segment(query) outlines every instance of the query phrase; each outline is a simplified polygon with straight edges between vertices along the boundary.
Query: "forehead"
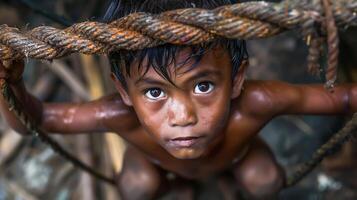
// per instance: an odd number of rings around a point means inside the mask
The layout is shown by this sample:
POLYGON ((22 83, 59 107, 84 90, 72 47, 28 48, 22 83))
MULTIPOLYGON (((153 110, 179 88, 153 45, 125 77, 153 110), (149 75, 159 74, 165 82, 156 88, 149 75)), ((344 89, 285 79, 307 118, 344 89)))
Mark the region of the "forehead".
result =
MULTIPOLYGON (((230 55, 229 57, 228 51, 223 48, 219 47, 215 47, 206 51, 198 62, 192 54, 191 48, 185 48, 177 53, 172 62, 170 62, 168 66, 164 66, 170 78, 173 79, 190 74, 195 73, 206 70, 212 70, 216 69, 223 70, 227 68, 231 69, 232 65, 230 55)), ((130 68, 130 79, 135 80, 145 77, 152 77, 163 78, 162 75, 149 64, 147 57, 141 63, 133 62, 130 68)))

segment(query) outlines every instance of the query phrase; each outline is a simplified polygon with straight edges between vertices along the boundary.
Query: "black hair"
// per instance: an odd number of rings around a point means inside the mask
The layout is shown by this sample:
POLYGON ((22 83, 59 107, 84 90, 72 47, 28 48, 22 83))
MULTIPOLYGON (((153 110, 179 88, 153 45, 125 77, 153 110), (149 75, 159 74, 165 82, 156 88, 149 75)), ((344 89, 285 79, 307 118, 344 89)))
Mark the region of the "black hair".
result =
MULTIPOLYGON (((167 44, 135 51, 121 50, 111 53, 109 56, 112 71, 125 88, 127 86, 125 80, 124 71, 126 76, 130 76, 130 66, 133 61, 137 61, 140 68, 144 59, 147 58, 147 64, 144 68, 146 72, 151 67, 165 79, 172 83, 168 70, 168 66, 172 63, 176 64, 175 57, 180 51, 188 47, 191 48, 191 55, 185 60, 187 61, 192 58, 195 60, 195 64, 192 65, 191 70, 199 62, 207 50, 219 45, 228 51, 232 61, 232 79, 238 71, 242 61, 248 57, 245 42, 244 40, 231 40, 222 38, 212 42, 204 44, 190 46, 167 44)), ((170 10, 194 7, 198 8, 211 9, 221 6, 236 3, 236 0, 111 0, 109 7, 106 12, 103 21, 108 22, 117 19, 135 12, 144 12, 156 14, 170 10)))

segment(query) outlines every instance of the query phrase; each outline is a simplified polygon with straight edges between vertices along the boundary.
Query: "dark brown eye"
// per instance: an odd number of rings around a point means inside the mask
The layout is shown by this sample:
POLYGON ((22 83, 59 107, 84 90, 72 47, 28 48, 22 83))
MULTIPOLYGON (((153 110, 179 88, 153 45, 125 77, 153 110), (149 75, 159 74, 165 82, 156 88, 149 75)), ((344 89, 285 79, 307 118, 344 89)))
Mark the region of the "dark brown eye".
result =
POLYGON ((210 92, 214 89, 214 85, 212 83, 208 82, 201 82, 197 84, 194 89, 194 93, 201 94, 205 94, 210 92))
POLYGON ((165 93, 159 88, 150 88, 152 89, 148 89, 145 94, 146 97, 153 100, 156 100, 165 96, 165 93))

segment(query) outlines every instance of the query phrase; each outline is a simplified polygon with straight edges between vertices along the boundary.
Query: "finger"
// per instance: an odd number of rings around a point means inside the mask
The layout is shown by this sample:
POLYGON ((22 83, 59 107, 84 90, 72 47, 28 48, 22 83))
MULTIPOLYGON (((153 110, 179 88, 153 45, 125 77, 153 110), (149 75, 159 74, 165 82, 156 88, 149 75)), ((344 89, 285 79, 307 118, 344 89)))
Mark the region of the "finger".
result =
POLYGON ((7 74, 4 70, 0 70, 0 79, 7 79, 8 77, 7 78, 7 74))
POLYGON ((2 64, 6 69, 9 69, 12 64, 12 61, 10 60, 4 60, 3 59, 2 64))

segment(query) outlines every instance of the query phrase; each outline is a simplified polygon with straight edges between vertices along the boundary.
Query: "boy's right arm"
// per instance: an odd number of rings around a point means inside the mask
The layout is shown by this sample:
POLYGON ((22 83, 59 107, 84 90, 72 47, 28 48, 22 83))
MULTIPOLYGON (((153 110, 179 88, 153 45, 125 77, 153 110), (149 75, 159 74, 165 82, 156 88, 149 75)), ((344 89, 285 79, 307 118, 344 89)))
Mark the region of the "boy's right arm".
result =
POLYGON ((114 132, 118 132, 122 134, 129 131, 134 128, 137 127, 138 123, 136 116, 131 108, 127 107, 123 102, 119 94, 112 94, 90 102, 80 103, 47 103, 43 104, 43 112, 42 116, 41 127, 48 132, 65 133, 101 132, 105 132, 109 131, 114 132))
MULTIPOLYGON (((0 62, 0 78, 5 78, 8 82, 10 87, 13 91, 20 102, 24 112, 26 112, 35 122, 39 126, 45 131, 59 133, 63 134, 70 133, 95 132, 110 131, 124 132, 134 127, 137 123, 136 118, 131 109, 124 105, 119 95, 110 95, 97 100, 85 103, 43 103, 39 100, 27 92, 21 77, 23 69, 23 62, 19 62, 15 63, 8 69, 3 66, 2 62, 0 62)), ((26 134, 27 130, 10 110, 8 106, 0 94, 0 109, 3 116, 11 127, 16 131, 22 134, 26 134)))

